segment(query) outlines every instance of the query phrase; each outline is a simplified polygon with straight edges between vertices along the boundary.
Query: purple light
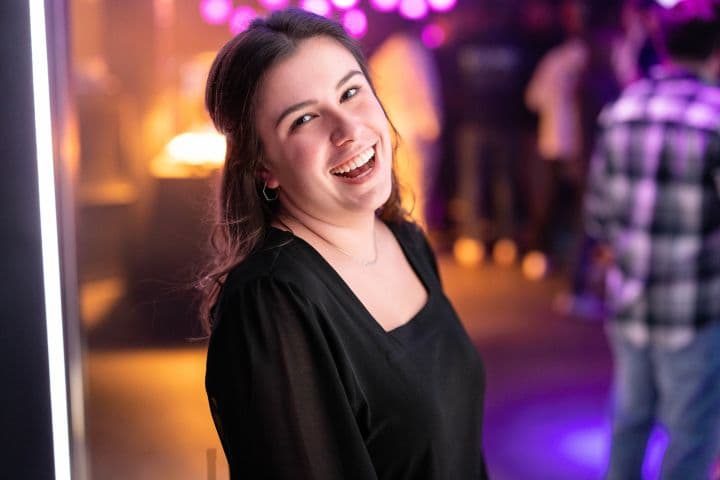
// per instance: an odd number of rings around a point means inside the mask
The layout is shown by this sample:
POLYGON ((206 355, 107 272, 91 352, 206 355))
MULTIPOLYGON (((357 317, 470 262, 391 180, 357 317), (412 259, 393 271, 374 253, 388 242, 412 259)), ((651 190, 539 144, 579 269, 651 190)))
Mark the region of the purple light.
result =
POLYGON ((455 7, 456 3, 456 0, 427 0, 430 8, 434 10, 439 12, 443 12, 448 11, 455 7))
POLYGON ((424 17, 428 14, 428 6, 425 0, 400 0, 399 11, 400 15, 404 17, 412 20, 416 20, 420 19, 424 17))
POLYGON ((205 22, 214 25, 222 24, 226 22, 232 11, 232 0, 202 0, 199 7, 201 15, 205 22))
POLYGON ((434 23, 430 23, 424 27, 421 33, 421 37, 422 41, 427 47, 432 49, 437 48, 444 44, 446 39, 446 33, 444 29, 440 26, 434 23))
POLYGON ((246 6, 241 6, 236 8, 231 17, 229 23, 230 30, 234 35, 244 31, 249 27, 251 22, 258 16, 256 12, 252 7, 246 6))
POLYGON ((371 4, 374 9, 383 12, 389 12, 397 8, 401 0, 371 0, 371 4))
POLYGON ((331 12, 331 6, 327 0, 302 0, 300 5, 302 9, 318 15, 328 17, 331 12))
POLYGON ((665 8, 671 8, 675 6, 676 4, 680 2, 680 0, 656 0, 656 2, 665 8))
POLYGON ((656 426, 650 434, 646 448, 646 455, 644 460, 642 469, 644 478, 659 478, 663 457, 669 441, 669 437, 667 432, 662 427, 656 426))
POLYGON ((343 17, 343 25, 350 35, 356 38, 361 38, 366 34, 368 22, 365 13, 359 9, 353 9, 348 11, 347 11, 343 17))
POLYGON ((260 4, 269 10, 278 10, 283 8, 287 6, 289 0, 259 0, 260 4))
POLYGON ((607 430, 600 425, 578 425, 574 429, 564 432, 559 436, 557 449, 560 456, 570 463, 583 467, 590 468, 602 469, 605 464, 609 450, 609 438, 607 434, 607 430))
POLYGON ((358 2, 358 0, 331 0, 333 4, 334 5, 338 8, 345 10, 346 10, 355 6, 358 2))

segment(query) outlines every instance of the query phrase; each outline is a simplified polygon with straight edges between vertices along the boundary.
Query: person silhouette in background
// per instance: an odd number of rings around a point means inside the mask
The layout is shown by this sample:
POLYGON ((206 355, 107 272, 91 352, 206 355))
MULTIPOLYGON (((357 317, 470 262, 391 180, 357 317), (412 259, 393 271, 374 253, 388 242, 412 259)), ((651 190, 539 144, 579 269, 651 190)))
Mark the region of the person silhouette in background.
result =
POLYGON ((564 41, 548 51, 538 64, 525 90, 525 100, 528 107, 538 114, 538 153, 545 162, 548 182, 545 191, 544 207, 535 230, 535 237, 532 242, 535 251, 529 253, 547 255, 550 264, 556 268, 572 270, 572 259, 576 249, 574 243, 580 229, 580 216, 584 178, 596 127, 596 118, 602 106, 616 97, 618 88, 610 63, 610 56, 605 57, 601 52, 607 49, 604 43, 613 35, 604 11, 606 6, 601 9, 586 0, 564 0, 559 7, 559 15, 566 37, 564 41))
POLYGON ((610 317, 606 327, 614 363, 612 442, 607 479, 640 479, 647 439, 656 419, 665 426, 670 437, 660 473, 663 479, 707 479, 712 462, 720 452, 720 86, 720 10, 713 0, 685 0, 659 14, 668 62, 650 71, 650 77, 627 86, 619 99, 604 110, 600 119, 601 134, 592 160, 585 204, 587 234, 598 242, 596 256, 608 266, 606 294, 610 317))
POLYGON ((461 2, 453 13, 453 38, 437 52, 443 77, 443 99, 446 109, 446 141, 448 157, 454 160, 455 194, 449 211, 456 225, 456 239, 452 248, 456 259, 462 265, 473 266, 482 261, 488 248, 492 251, 494 260, 505 265, 514 262, 517 251, 516 245, 521 227, 520 189, 522 173, 521 143, 518 139, 519 124, 522 116, 527 113, 522 103, 522 93, 525 77, 523 44, 517 30, 519 23, 510 5, 499 0, 486 2, 461 2))
POLYGON ((564 42, 550 50, 540 61, 526 89, 525 98, 527 106, 538 114, 538 151, 546 166, 548 184, 545 189, 546 197, 542 203, 544 207, 540 217, 534 248, 528 255, 548 255, 550 265, 567 267, 570 238, 574 238, 574 234, 580 201, 580 181, 583 146, 580 95, 581 85, 589 65, 590 47, 587 36, 586 8, 584 2, 577 0, 567 0, 562 3, 560 14, 567 37, 564 42))
POLYGON ((648 76, 650 68, 660 63, 661 49, 661 39, 658 38, 657 11, 657 3, 653 0, 625 0, 621 9, 621 20, 622 32, 613 46, 612 56, 613 68, 620 84, 626 86, 635 81, 648 76))
POLYGON ((435 62, 430 52, 413 32, 399 31, 389 36, 369 58, 369 67, 377 93, 399 134, 399 140, 396 155, 396 165, 398 181, 408 192, 403 198, 403 206, 417 223, 427 227, 426 214, 427 197, 437 170, 438 153, 436 143, 440 135, 441 115, 439 92, 439 76, 435 62))

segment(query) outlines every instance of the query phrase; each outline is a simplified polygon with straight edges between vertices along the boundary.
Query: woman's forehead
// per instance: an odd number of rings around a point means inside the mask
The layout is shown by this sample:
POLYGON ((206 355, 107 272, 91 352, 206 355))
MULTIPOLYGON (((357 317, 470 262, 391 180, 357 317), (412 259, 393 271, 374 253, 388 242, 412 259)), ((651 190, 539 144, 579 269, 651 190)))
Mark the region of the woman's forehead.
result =
POLYGON ((275 77, 279 80, 290 80, 297 79, 300 74, 304 72, 316 75, 332 75, 337 72, 341 77, 348 68, 359 68, 358 62, 350 51, 338 41, 325 36, 317 36, 303 41, 298 45, 294 52, 271 67, 268 72, 267 77, 275 77))
POLYGON ((324 36, 316 36, 301 42, 293 53, 268 69, 264 77, 259 94, 259 104, 261 109, 267 108, 274 110, 294 103, 312 100, 314 96, 321 93, 327 89, 337 87, 340 80, 353 70, 362 70, 352 53, 344 46, 334 39, 324 36))

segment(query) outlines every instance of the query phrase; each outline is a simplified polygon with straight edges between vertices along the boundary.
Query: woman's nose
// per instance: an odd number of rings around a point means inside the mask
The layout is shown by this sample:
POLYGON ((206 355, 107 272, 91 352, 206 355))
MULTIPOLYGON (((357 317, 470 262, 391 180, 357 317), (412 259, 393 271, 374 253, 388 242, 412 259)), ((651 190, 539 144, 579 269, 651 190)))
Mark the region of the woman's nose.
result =
POLYGON ((356 117, 343 112, 342 112, 335 115, 333 129, 331 135, 331 140, 334 145, 341 146, 349 142, 357 140, 361 125, 359 121, 356 117))

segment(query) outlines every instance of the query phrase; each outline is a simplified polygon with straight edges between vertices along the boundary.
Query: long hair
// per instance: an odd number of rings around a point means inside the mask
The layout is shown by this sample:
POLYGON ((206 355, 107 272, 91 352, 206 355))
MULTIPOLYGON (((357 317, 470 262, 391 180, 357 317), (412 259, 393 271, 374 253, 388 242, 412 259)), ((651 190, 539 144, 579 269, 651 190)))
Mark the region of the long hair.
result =
MULTIPOLYGON (((255 19, 247 30, 237 35, 221 48, 209 71, 205 95, 206 107, 215 126, 226 137, 227 149, 216 206, 216 219, 210 235, 211 259, 197 285, 202 292, 201 323, 206 333, 210 332, 213 309, 228 273, 258 247, 277 211, 277 202, 266 202, 262 195, 263 182, 257 176, 258 168, 263 166, 263 149, 255 123, 258 96, 264 76, 271 67, 294 53, 301 42, 313 37, 324 36, 335 40, 350 52, 356 60, 375 94, 362 50, 340 25, 323 17, 296 9, 289 9, 273 13, 265 19, 255 19)), ((397 180, 393 164, 391 195, 378 212, 379 217, 386 222, 398 221, 407 216, 401 206, 397 180)), ((397 145, 397 132, 388 117, 389 126, 395 137, 394 149, 397 145)))

